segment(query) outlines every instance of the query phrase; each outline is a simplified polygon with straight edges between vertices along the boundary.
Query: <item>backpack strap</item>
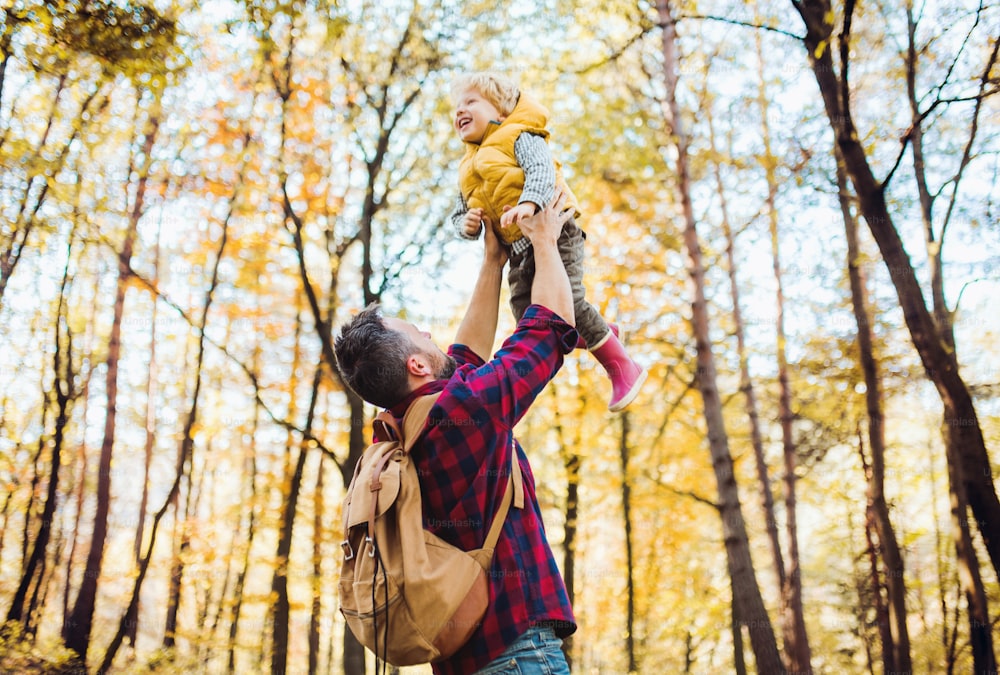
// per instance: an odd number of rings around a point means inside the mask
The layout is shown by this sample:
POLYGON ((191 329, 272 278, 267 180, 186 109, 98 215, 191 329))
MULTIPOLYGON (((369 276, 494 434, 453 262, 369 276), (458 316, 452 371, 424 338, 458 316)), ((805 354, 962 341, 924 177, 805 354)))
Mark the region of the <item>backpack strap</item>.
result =
MULTIPOLYGON (((520 509, 524 509, 524 498, 523 479, 518 460, 513 433, 511 433, 511 468, 507 483, 507 489, 492 523, 485 542, 485 548, 494 549, 497 542, 511 504, 520 509)), ((440 396, 440 393, 422 397, 412 403, 404 415, 403 426, 404 452, 409 453, 422 430, 429 412, 440 396)))
POLYGON ((410 405, 403 417, 403 426, 401 440, 403 444, 403 452, 408 454, 422 431, 430 411, 440 396, 442 392, 420 397, 410 405))
MULTIPOLYGON (((384 412, 379 414, 373 424, 381 424, 383 434, 389 435, 390 429, 402 443, 402 452, 408 454, 422 431, 430 411, 440 396, 441 392, 421 397, 411 404, 404 415, 402 434, 400 438, 399 428, 391 414, 384 412)), ((514 436, 511 432, 511 465, 505 492, 484 543, 484 549, 490 550, 490 558, 497 543, 511 506, 520 509, 524 509, 524 497, 523 478, 518 460, 514 436)), ((373 471, 369 488, 373 493, 381 490, 380 474, 396 452, 386 452, 380 458, 373 471)), ((368 530, 369 537, 374 537, 377 502, 377 498, 371 500, 371 511, 369 515, 368 530)))
POLYGON ((497 543, 512 502, 515 508, 524 508, 524 500, 523 479, 518 461, 514 437, 512 432, 511 437, 511 470, 507 483, 507 488, 501 501, 500 507, 495 515, 485 541, 483 549, 489 549, 491 558, 497 543))
MULTIPOLYGON (((400 436, 399 428, 391 414, 387 412, 380 413, 373 424, 380 423, 381 427, 380 432, 388 434, 390 429, 402 445, 402 452, 407 455, 423 429, 430 411, 442 392, 433 394, 421 397, 410 404, 403 418, 403 432, 400 436)), ((380 477, 386 466, 399 449, 393 449, 382 454, 374 467, 369 485, 370 492, 378 493, 382 487, 380 477)), ((374 541, 375 535, 375 523, 377 511, 377 494, 371 500, 368 524, 368 537, 374 541)))
MULTIPOLYGON (((438 393, 422 397, 413 402, 404 414, 403 425, 404 432, 400 433, 400 429, 391 413, 384 411, 379 414, 373 423, 373 428, 379 431, 380 437, 385 436, 386 440, 394 439, 401 441, 403 453, 408 453, 416 439, 420 434, 432 407, 440 396, 439 391, 438 393)), ((381 489, 380 475, 396 451, 391 451, 383 454, 376 463, 369 486, 371 491, 375 492, 381 489)), ((373 524, 374 515, 371 520, 373 524)))

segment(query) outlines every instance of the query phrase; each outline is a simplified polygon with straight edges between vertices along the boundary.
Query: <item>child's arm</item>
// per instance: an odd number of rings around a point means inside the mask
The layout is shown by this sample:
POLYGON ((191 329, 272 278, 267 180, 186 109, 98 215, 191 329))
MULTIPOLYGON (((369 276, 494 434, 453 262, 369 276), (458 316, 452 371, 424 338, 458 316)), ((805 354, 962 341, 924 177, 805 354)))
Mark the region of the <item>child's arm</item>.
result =
POLYGON ((459 202, 450 216, 450 219, 455 230, 461 238, 469 240, 474 240, 478 239, 482 226, 482 222, 483 216, 482 209, 469 209, 463 197, 459 196, 459 202))
POLYGON ((524 172, 525 182, 518 205, 501 216, 501 225, 505 227, 537 212, 542 206, 551 202, 555 193, 556 181, 555 165, 547 143, 543 137, 530 133, 522 133, 514 144, 515 157, 524 172))

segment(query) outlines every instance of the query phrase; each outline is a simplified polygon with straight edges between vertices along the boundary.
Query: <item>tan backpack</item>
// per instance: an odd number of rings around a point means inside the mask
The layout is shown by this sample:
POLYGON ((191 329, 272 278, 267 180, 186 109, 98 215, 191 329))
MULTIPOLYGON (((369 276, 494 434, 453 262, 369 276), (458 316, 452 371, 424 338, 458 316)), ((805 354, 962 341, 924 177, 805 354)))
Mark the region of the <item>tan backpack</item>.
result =
POLYGON ((513 497, 514 508, 523 508, 523 487, 519 466, 512 448, 512 463, 506 491, 482 548, 465 553, 424 529, 419 478, 409 453, 424 428, 429 412, 440 394, 417 398, 404 415, 402 434, 390 413, 380 413, 373 424, 380 438, 395 439, 369 445, 357 465, 343 505, 345 539, 341 545, 344 553, 339 589, 342 614, 355 637, 381 660, 397 667, 445 660, 466 643, 486 612, 489 597, 486 573, 513 497))

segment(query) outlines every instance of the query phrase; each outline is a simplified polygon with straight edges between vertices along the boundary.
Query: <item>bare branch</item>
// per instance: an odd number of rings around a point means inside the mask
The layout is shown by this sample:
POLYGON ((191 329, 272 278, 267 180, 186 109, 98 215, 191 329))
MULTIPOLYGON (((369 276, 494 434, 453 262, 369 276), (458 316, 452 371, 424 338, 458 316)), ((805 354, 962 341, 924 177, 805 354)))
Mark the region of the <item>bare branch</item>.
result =
POLYGON ((612 50, 610 54, 600 60, 571 71, 572 73, 582 75, 596 70, 616 61, 624 55, 629 49, 633 45, 638 42, 649 33, 653 29, 657 27, 653 23, 641 28, 637 33, 628 38, 618 47, 612 50))
MULTIPOLYGON (((992 52, 983 70, 980 81, 980 94, 976 99, 971 121, 969 137, 964 149, 962 157, 957 170, 951 181, 953 188, 941 229, 939 240, 942 243, 956 205, 960 182, 964 171, 972 159, 972 149, 978 133, 980 115, 982 110, 982 103, 986 96, 986 89, 989 82, 990 74, 997 61, 1000 50, 1000 39, 994 39, 992 52)), ((998 90, 994 89, 994 93, 998 90)))
POLYGON ((756 30, 762 30, 773 33, 799 41, 803 40, 803 36, 772 26, 757 23, 738 20, 727 17, 712 15, 690 14, 683 14, 677 17, 677 21, 684 19, 711 21, 723 23, 756 30))
POLYGON ((692 499, 697 502, 713 508, 716 512, 721 511, 721 507, 719 504, 692 491, 678 489, 663 483, 658 483, 658 485, 667 491, 675 495, 692 499))
MULTIPOLYGON (((598 69, 618 60, 635 44, 653 30, 663 28, 662 22, 644 22, 639 31, 629 37, 619 46, 611 50, 609 54, 599 60, 570 71, 574 74, 582 75, 598 69)), ((757 30, 762 30, 775 33, 798 41, 802 40, 802 36, 776 27, 757 23, 738 20, 727 17, 705 14, 682 14, 676 18, 675 24, 684 19, 719 22, 757 30)))

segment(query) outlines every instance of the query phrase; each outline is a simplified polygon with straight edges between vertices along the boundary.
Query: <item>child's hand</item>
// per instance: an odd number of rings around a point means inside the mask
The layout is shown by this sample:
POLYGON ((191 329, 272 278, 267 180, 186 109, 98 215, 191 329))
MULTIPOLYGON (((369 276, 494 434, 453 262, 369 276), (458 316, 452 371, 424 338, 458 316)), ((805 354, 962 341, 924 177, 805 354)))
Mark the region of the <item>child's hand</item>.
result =
POLYGON ((522 202, 516 206, 505 210, 501 217, 501 225, 504 229, 512 224, 519 223, 522 219, 530 217, 534 215, 536 211, 536 206, 530 202, 522 202))
POLYGON ((483 212, 481 208, 468 209, 464 217, 462 228, 464 234, 470 238, 478 238, 482 226, 483 212))

